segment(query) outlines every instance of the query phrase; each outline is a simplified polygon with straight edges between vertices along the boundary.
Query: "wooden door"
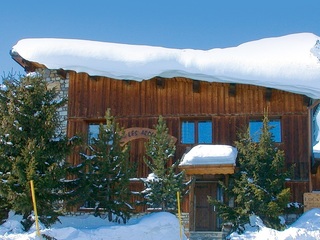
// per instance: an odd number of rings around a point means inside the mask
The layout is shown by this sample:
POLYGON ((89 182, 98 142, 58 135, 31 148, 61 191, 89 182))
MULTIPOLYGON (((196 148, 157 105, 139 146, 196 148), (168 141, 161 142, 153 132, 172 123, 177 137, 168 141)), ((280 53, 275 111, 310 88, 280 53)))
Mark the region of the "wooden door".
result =
POLYGON ((195 220, 195 231, 217 231, 217 215, 215 211, 214 210, 214 206, 208 203, 208 196, 212 196, 210 197, 215 198, 217 197, 217 183, 215 182, 196 182, 195 185, 194 193, 195 215, 194 222, 195 220))

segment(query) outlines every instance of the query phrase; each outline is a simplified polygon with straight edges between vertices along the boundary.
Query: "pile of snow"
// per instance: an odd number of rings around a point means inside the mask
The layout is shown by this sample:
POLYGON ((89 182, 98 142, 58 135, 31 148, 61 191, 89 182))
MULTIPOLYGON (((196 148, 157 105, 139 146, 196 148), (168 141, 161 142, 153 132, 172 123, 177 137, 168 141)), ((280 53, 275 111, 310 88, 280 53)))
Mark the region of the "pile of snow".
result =
POLYGON ((194 147, 193 147, 189 152, 185 154, 180 164, 180 166, 194 165, 212 165, 231 164, 235 165, 236 161, 237 153, 238 153, 236 148, 228 145, 198 145, 194 147))
MULTIPOLYGON (((61 217, 61 223, 57 223, 48 229, 42 228, 41 233, 59 240, 86 240, 90 239, 109 240, 180 240, 180 230, 178 218, 170 213, 161 212, 159 213, 154 213, 138 218, 131 219, 128 225, 119 225, 110 223, 106 220, 88 215, 71 216, 61 217)), ((265 227, 259 217, 251 217, 250 225, 246 226, 246 231, 242 234, 232 233, 229 237, 233 240, 261 239, 276 240, 311 240, 320 239, 320 208, 316 208, 304 213, 296 222, 283 231, 278 231, 265 227)), ((4 224, 0 226, 0 240, 30 240, 37 239, 35 227, 26 233, 23 232, 20 224, 21 216, 11 214, 9 218, 4 224)), ((182 239, 187 240, 186 236, 182 233, 182 239)))
MULTIPOLYGON (((61 217, 61 223, 57 223, 48 229, 42 227, 41 234, 52 237, 58 240, 87 240, 91 239, 108 240, 164 240, 180 240, 180 227, 179 222, 176 216, 170 213, 161 212, 159 213, 154 213, 143 216, 143 217, 131 219, 127 225, 120 225, 113 223, 111 223, 104 219, 90 215, 69 216, 61 217)), ((25 233, 22 230, 20 222, 21 216, 11 214, 10 218, 4 224, 0 226, 0 240, 27 240, 38 239, 36 233, 36 229, 32 228, 29 232, 25 233)), ((182 239, 185 240, 187 239, 182 230, 182 239)))
POLYGON ((250 226, 246 226, 246 230, 245 233, 240 235, 236 233, 231 234, 231 239, 234 240, 260 239, 277 240, 313 240, 320 239, 320 208, 316 208, 309 211, 305 213, 294 223, 285 230, 283 231, 278 231, 265 227, 259 217, 252 218, 250 226))
POLYGON ((268 87, 306 95, 315 99, 320 98, 320 65, 319 58, 320 54, 319 37, 311 33, 300 33, 280 37, 263 39, 242 44, 236 47, 221 49, 200 50, 188 49, 176 49, 139 45, 132 45, 72 39, 56 39, 48 38, 26 39, 20 40, 11 50, 12 56, 19 55, 26 60, 43 64, 50 69, 58 69, 73 70, 77 72, 85 72, 89 74, 121 79, 135 80, 139 81, 157 76, 166 77, 184 77, 212 82, 220 82, 243 83, 268 87))

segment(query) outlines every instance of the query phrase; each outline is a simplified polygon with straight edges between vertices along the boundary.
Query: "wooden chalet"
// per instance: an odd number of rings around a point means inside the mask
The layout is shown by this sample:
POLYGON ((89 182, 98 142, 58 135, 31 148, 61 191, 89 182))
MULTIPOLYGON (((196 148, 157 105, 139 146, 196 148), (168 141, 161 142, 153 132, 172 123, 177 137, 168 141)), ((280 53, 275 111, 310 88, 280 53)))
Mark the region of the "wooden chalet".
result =
MULTIPOLYGON (((291 190, 292 202, 304 203, 304 193, 309 193, 320 190, 320 172, 317 159, 313 157, 312 149, 313 115, 317 108, 319 101, 303 95, 267 87, 235 83, 210 82, 176 76, 171 78, 155 77, 141 81, 136 81, 110 78, 103 76, 91 76, 87 73, 60 69, 48 69, 43 63, 30 61, 17 54, 12 54, 13 59, 17 61, 26 71, 39 71, 58 86, 61 91, 63 82, 67 82, 66 94, 68 98, 68 105, 66 111, 66 131, 69 136, 76 134, 94 134, 95 126, 104 121, 106 109, 110 108, 120 126, 127 130, 128 136, 127 142, 131 144, 129 160, 137 164, 136 177, 146 177, 150 171, 142 159, 145 153, 144 144, 148 134, 157 122, 159 115, 163 116, 167 124, 170 134, 177 139, 174 160, 181 159, 185 153, 198 144, 214 144, 233 145, 239 131, 253 124, 261 124, 264 113, 267 109, 271 123, 274 123, 276 140, 280 148, 284 150, 287 168, 294 166, 294 177, 286 183, 291 190)), ((218 216, 213 207, 208 204, 207 195, 224 200, 223 192, 218 185, 218 181, 228 181, 228 177, 235 172, 235 166, 222 164, 214 166, 199 166, 185 167, 186 175, 195 178, 189 196, 183 199, 182 210, 189 220, 189 231, 221 231, 222 227, 218 216)), ((142 188, 141 182, 132 183, 132 190, 137 190, 142 188)), ((73 164, 79 164, 79 155, 74 154, 71 160, 73 164)), ((147 210, 143 208, 137 208, 137 212, 147 210)))

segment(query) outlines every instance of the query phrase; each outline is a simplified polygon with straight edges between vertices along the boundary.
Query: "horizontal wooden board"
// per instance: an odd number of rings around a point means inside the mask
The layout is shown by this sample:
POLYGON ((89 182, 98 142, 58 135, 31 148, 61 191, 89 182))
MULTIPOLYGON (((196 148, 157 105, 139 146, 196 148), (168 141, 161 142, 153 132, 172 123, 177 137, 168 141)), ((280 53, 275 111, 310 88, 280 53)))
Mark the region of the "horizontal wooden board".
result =
POLYGON ((202 165, 182 166, 178 167, 183 170, 184 170, 187 175, 204 175, 209 174, 213 175, 218 174, 233 174, 235 171, 235 166, 233 165, 222 164, 218 165, 202 165))

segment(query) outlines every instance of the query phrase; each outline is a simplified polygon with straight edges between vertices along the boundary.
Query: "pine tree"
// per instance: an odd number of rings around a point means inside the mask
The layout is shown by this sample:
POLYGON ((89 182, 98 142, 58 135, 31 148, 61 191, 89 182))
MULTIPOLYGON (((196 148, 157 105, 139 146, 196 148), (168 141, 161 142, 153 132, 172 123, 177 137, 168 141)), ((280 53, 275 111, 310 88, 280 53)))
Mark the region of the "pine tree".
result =
POLYGON ((133 169, 129 163, 129 149, 128 145, 122 146, 121 142, 124 132, 115 121, 114 117, 110 113, 110 108, 106 113, 106 125, 100 124, 99 129, 99 133, 97 138, 92 138, 89 147, 89 153, 81 152, 82 163, 76 166, 72 170, 77 177, 77 186, 76 191, 79 199, 91 204, 94 208, 96 216, 102 216, 103 213, 108 212, 108 221, 121 222, 126 223, 130 216, 132 208, 129 202, 131 193, 129 189, 130 179, 133 174, 133 169))
POLYGON ((280 229, 284 227, 280 222, 279 216, 284 213, 290 197, 290 190, 284 186, 286 179, 290 176, 291 171, 285 169, 284 162, 285 164, 284 152, 278 148, 273 139, 273 135, 270 131, 269 121, 267 115, 264 116, 259 142, 255 142, 251 139, 249 130, 239 133, 239 140, 235 142, 238 152, 238 172, 234 174, 233 178, 228 186, 222 184, 229 199, 234 199, 234 207, 224 204, 210 198, 210 200, 217 208, 220 215, 225 222, 232 222, 235 228, 239 232, 243 231, 244 224, 249 223, 249 216, 253 214, 257 215, 262 219, 266 226, 277 229, 280 229))
POLYGON ((184 172, 178 172, 177 168, 180 162, 181 161, 177 161, 173 164, 170 163, 175 153, 175 143, 168 133, 168 129, 162 116, 160 116, 158 120, 158 124, 155 126, 156 132, 145 144, 146 152, 146 156, 144 160, 152 172, 146 179, 142 179, 145 187, 144 191, 142 193, 146 201, 147 206, 151 208, 160 209, 163 211, 175 211, 177 208, 177 191, 181 192, 181 196, 187 193, 186 189, 190 183, 185 181, 185 176, 184 172))
POLYGON ((66 99, 59 99, 56 89, 48 89, 45 80, 38 76, 22 76, 19 80, 13 79, 4 80, 0 93, 0 186, 0 197, 6 201, 7 209, 11 209, 23 215, 22 223, 27 231, 33 223, 32 213, 33 209, 29 184, 30 180, 34 180, 37 203, 38 214, 41 222, 47 226, 56 221, 61 213, 60 210, 59 200, 63 199, 63 184, 60 180, 65 177, 66 156, 71 152, 72 146, 61 130, 61 120, 58 113, 58 109, 65 105, 66 99))
MULTIPOLYGON (((8 205, 6 199, 4 197, 0 196, 0 225, 4 222, 5 222, 8 217, 8 216, 10 209, 9 210, 8 205)), ((1 180, 1 176, 0 178, 1 180)))

